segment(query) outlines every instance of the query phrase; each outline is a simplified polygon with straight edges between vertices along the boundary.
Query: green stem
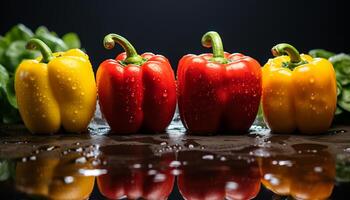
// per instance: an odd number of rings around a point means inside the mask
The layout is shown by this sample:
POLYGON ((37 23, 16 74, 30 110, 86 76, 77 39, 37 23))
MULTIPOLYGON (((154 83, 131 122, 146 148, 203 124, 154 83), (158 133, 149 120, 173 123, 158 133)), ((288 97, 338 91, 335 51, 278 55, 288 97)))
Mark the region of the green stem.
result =
POLYGON ((33 38, 29 40, 26 46, 27 49, 32 49, 30 50, 37 49, 41 52, 42 56, 42 58, 41 62, 46 63, 50 62, 54 57, 50 48, 42 41, 39 39, 33 38))
POLYGON ((106 35, 103 42, 104 46, 106 49, 110 49, 114 48, 115 44, 116 43, 117 43, 122 46, 125 52, 126 52, 126 59, 122 62, 124 62, 127 64, 133 64, 140 65, 145 62, 145 58, 144 60, 140 55, 139 56, 136 50, 130 42, 125 38, 117 34, 112 33, 107 35, 106 35))
POLYGON ((298 66, 304 64, 308 62, 302 60, 299 53, 297 49, 291 45, 286 43, 281 43, 276 45, 271 49, 271 51, 274 56, 278 56, 287 55, 290 57, 290 62, 283 63, 284 67, 286 67, 290 69, 293 69, 298 66))
POLYGON ((291 45, 286 43, 282 43, 273 47, 272 50, 271 49, 273 55, 276 56, 286 55, 286 54, 290 57, 290 61, 293 63, 298 63, 302 60, 301 59, 300 55, 297 49, 291 45))
POLYGON ((226 58, 224 58, 224 53, 223 44, 220 36, 217 32, 213 31, 209 31, 203 35, 201 42, 203 46, 208 48, 212 47, 213 54, 213 58, 210 60, 221 63, 226 63, 228 62, 226 58))

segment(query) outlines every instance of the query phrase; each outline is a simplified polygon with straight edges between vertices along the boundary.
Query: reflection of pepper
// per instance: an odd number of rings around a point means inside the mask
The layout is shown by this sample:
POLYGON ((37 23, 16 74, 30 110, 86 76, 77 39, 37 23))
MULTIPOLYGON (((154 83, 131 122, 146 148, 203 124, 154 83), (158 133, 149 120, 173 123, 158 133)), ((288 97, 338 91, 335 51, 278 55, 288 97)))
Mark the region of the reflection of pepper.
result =
POLYGON ((290 195, 297 199, 302 199, 306 200, 311 199, 327 199, 331 194, 333 189, 335 176, 335 163, 334 159, 325 146, 317 144, 298 144, 292 146, 296 153, 292 155, 285 155, 268 157, 261 160, 262 181, 263 185, 278 195, 290 195))
POLYGON ((96 86, 93 71, 87 55, 78 49, 73 49, 66 52, 61 52, 53 54, 47 45, 38 39, 31 39, 28 43, 27 48, 39 48, 43 57, 36 60, 24 60, 19 66, 16 72, 15 79, 15 87, 19 111, 26 126, 32 133, 56 133, 62 124, 65 130, 71 132, 81 132, 86 129, 94 113, 96 101, 96 86))
POLYGON ((108 173, 97 177, 97 182, 100 192, 109 199, 120 199, 126 197, 130 199, 165 200, 172 191, 174 182, 174 175, 172 175, 168 166, 171 161, 175 159, 175 155, 172 153, 165 153, 160 156, 155 156, 149 146, 143 145, 136 145, 132 146, 128 145, 119 145, 117 146, 109 146, 101 148, 104 156, 103 159, 107 161, 107 169, 108 173))
POLYGON ((268 61, 263 68, 263 81, 262 104, 265 121, 273 132, 290 133, 297 129, 301 132, 310 134, 315 133, 320 133, 326 131, 330 127, 336 107, 337 96, 336 91, 336 84, 335 73, 331 63, 328 60, 320 58, 313 59, 307 55, 300 55, 295 48, 288 44, 278 44, 272 50, 274 56, 279 56, 268 61), (287 53, 289 56, 280 56, 287 53))
POLYGON ((247 162, 247 160, 241 159, 232 159, 228 157, 221 157, 221 160, 210 152, 200 151, 180 151, 178 157, 179 161, 186 164, 180 167, 181 171, 180 175, 178 177, 178 186, 180 191, 184 198, 189 200, 208 199, 216 200, 229 199, 245 200, 252 199, 259 193, 260 187, 260 173, 258 163, 255 161, 251 162, 247 162), (207 155, 209 159, 204 159, 207 155), (210 158, 212 156, 215 158, 210 158))
POLYGON ((202 38, 202 45, 206 47, 213 47, 213 54, 191 55, 184 56, 179 62, 177 74, 178 81, 179 103, 179 110, 182 122, 189 131, 193 133, 203 133, 207 134, 219 131, 236 131, 243 132, 247 131, 255 119, 259 105, 261 93, 261 73, 260 64, 252 58, 238 53, 234 54, 224 53, 222 42, 218 33, 212 31, 205 34, 202 38))
POLYGON ((116 34, 110 34, 105 37, 104 42, 105 48, 110 49, 114 47, 115 43, 119 43, 124 48, 126 52, 119 55, 115 59, 108 59, 101 64, 97 72, 97 80, 99 99, 101 110, 114 133, 134 133, 141 130, 153 132, 159 132, 164 131, 169 124, 175 111, 176 101, 176 90, 174 73, 168 60, 163 56, 150 53, 145 53, 140 56, 132 45, 124 38, 116 34))
POLYGON ((69 154, 60 159, 56 158, 39 158, 35 161, 19 162, 17 163, 15 181, 16 189, 30 196, 39 196, 54 200, 70 200, 87 199, 92 192, 95 178, 91 176, 83 176, 78 174, 78 169, 92 167, 87 164, 77 164, 73 161, 80 156, 77 154, 69 154), (66 182, 63 180, 67 179, 66 182))

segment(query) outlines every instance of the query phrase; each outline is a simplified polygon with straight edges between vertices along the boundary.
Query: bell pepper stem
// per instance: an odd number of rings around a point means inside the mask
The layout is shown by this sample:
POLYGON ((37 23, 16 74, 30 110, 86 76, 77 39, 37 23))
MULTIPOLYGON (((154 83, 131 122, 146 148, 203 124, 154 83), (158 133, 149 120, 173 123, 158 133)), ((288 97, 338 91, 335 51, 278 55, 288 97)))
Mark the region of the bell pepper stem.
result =
POLYGON ((291 45, 286 43, 282 43, 275 46, 271 49, 271 51, 274 56, 278 56, 287 55, 290 57, 290 62, 284 62, 282 66, 288 68, 292 70, 296 67, 307 63, 307 61, 301 59, 301 57, 297 49, 291 45))
POLYGON ((293 63, 300 63, 302 61, 299 53, 297 49, 291 45, 286 43, 282 43, 275 46, 271 49, 271 51, 274 56, 278 56, 285 55, 287 54, 290 58, 290 62, 293 63))
POLYGON ((132 64, 141 65, 141 64, 146 61, 139 55, 138 54, 136 50, 130 42, 125 38, 117 34, 112 33, 107 35, 106 35, 103 42, 104 46, 106 49, 110 49, 114 48, 115 44, 116 43, 117 43, 122 46, 122 47, 126 53, 126 58, 123 62, 127 64, 132 64))
POLYGON ((29 40, 26 45, 26 48, 29 49, 34 50, 32 49, 37 49, 41 52, 42 56, 42 58, 41 62, 46 63, 50 62, 54 57, 50 48, 42 41, 39 39, 33 38, 29 40))
POLYGON ((202 36, 201 42, 203 46, 208 48, 212 47, 213 55, 212 61, 222 63, 227 63, 227 59, 224 57, 224 53, 223 44, 220 36, 217 32, 213 31, 210 31, 206 33, 202 36))

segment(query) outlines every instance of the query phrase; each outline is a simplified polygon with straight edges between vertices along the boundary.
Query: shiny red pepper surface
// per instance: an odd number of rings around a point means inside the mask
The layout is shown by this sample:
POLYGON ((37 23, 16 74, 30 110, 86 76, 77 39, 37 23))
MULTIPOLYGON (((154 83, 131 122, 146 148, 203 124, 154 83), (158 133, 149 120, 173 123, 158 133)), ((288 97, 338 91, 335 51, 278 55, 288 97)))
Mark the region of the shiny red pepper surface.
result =
POLYGON ((97 72, 97 84, 100 108, 103 114, 111 128, 112 132, 119 134, 129 134, 142 131, 149 132, 162 132, 170 123, 175 111, 176 103, 176 89, 174 73, 168 60, 163 56, 150 53, 145 53, 139 56, 133 46, 124 38, 115 34, 108 34, 104 40, 104 46, 108 49, 112 49, 117 41, 126 51, 117 56, 116 59, 109 59, 101 63, 97 72))
POLYGON ((205 34, 202 39, 203 46, 213 48, 213 54, 209 53, 198 55, 187 54, 179 61, 177 74, 178 82, 178 101, 181 120, 190 133, 199 134, 209 134, 217 132, 226 132, 230 133, 237 132, 246 132, 252 124, 256 116, 258 110, 261 94, 261 66, 255 59, 238 53, 230 54, 223 51, 222 41, 218 33, 212 31, 205 34))

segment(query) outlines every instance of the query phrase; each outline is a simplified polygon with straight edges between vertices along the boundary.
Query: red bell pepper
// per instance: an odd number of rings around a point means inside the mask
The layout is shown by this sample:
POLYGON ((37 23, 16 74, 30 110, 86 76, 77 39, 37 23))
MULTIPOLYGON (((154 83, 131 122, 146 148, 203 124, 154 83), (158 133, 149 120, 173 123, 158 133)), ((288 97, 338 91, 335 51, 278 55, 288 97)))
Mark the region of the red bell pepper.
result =
POLYGON ((190 200, 208 199, 215 200, 229 199, 246 200, 252 199, 257 196, 260 190, 260 183, 261 177, 258 162, 256 161, 249 162, 245 159, 240 159, 224 156, 228 159, 224 161, 218 158, 219 156, 207 151, 180 151, 178 154, 178 160, 182 163, 187 163, 178 168, 181 172, 177 178, 177 184, 180 192, 185 199, 190 200), (213 159, 203 159, 203 157, 209 155, 213 156, 213 159))
POLYGON ((213 47, 213 54, 209 53, 198 55, 189 54, 184 56, 179 62, 177 74, 178 82, 178 101, 181 120, 189 132, 205 134, 221 131, 229 131, 246 132, 254 121, 258 110, 261 94, 261 66, 255 59, 238 53, 231 54, 224 52, 222 42, 218 33, 212 31, 205 34, 202 38, 202 45, 206 47, 213 47))
POLYGON ((139 56, 134 47, 124 38, 116 34, 109 34, 104 39, 104 45, 106 49, 112 49, 117 42, 124 48, 125 52, 117 56, 116 59, 109 59, 100 64, 97 74, 97 82, 99 101, 101 110, 113 132, 121 134, 125 134, 134 133, 140 131, 159 132, 164 131, 171 121, 176 108, 176 89, 174 73, 168 60, 163 56, 150 53, 145 53, 139 56))
POLYGON ((107 174, 97 177, 97 185, 102 195, 109 199, 136 199, 159 200, 165 200, 170 194, 174 185, 175 176, 171 173, 172 169, 169 165, 175 158, 175 154, 171 152, 164 153, 160 155, 154 155, 150 146, 146 145, 110 145, 112 146, 101 147, 102 156, 102 160, 107 162, 107 165, 102 167, 107 169, 107 174))

